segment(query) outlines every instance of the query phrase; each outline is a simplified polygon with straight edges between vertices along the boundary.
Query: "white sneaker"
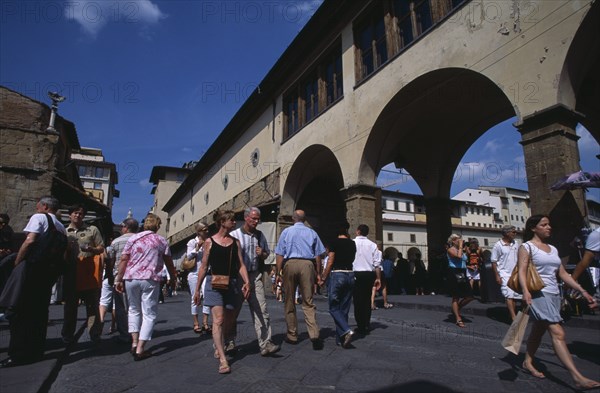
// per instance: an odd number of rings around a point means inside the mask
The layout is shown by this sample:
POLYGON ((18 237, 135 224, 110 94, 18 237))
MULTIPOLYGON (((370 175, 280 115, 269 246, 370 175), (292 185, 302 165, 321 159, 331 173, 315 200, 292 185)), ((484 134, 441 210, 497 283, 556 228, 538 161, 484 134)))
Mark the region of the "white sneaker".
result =
POLYGON ((268 341, 265 345, 265 346, 261 351, 261 356, 267 356, 271 354, 273 354, 279 351, 280 350, 280 346, 275 344, 270 341, 268 341))
POLYGON ((234 340, 229 340, 225 345, 224 350, 226 353, 235 350, 235 344, 234 340))

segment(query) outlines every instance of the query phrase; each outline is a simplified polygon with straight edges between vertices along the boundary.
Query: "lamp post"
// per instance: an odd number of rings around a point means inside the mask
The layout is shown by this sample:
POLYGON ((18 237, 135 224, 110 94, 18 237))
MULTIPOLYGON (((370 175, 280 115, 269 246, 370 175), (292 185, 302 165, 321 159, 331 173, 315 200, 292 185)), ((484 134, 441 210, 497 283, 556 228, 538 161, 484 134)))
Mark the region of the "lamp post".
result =
POLYGON ((66 97, 60 95, 56 92, 48 92, 48 95, 52 101, 51 111, 51 115, 49 125, 47 129, 45 130, 49 133, 58 134, 54 126, 56 115, 58 108, 58 104, 66 99, 66 97))

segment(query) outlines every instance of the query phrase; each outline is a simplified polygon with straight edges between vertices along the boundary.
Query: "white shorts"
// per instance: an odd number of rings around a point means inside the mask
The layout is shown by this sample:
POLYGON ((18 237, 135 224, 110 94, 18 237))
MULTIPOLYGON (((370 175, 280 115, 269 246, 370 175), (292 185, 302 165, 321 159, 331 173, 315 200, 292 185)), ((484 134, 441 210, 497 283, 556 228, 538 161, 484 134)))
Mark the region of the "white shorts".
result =
POLYGON ((480 271, 479 269, 473 270, 467 268, 466 271, 466 275, 467 279, 472 280, 470 279, 476 280, 480 280, 480 271))
POLYGON ((108 279, 104 279, 102 285, 101 294, 99 304, 107 308, 113 304, 113 308, 114 308, 113 299, 113 287, 109 286, 108 279))
POLYGON ((519 300, 522 299, 522 295, 515 292, 506 285, 509 277, 500 277, 502 278, 502 282, 501 291, 503 296, 507 299, 515 299, 519 300))

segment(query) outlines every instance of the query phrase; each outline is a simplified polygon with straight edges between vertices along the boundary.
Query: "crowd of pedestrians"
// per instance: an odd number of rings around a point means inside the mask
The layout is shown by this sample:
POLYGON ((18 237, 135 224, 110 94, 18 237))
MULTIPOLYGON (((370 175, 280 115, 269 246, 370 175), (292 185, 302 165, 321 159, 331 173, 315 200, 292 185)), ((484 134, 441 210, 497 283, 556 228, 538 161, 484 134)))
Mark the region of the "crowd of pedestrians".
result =
MULTIPOLYGON (((143 230, 139 232, 139 223, 131 217, 123 221, 119 236, 106 247, 97 227, 84 222, 86 207, 79 205, 68 208, 70 224, 65 228, 57 217, 59 202, 53 197, 41 197, 25 230, 26 239, 17 251, 5 238, 9 216, 1 215, 2 239, 0 271, 8 264, 11 274, 0 274, 0 304, 9 320, 11 334, 8 358, 0 362, 0 368, 38 361, 43 355, 52 286, 58 283, 56 291, 64 304, 63 342, 73 343, 78 305, 85 304, 87 329, 92 342, 100 344, 105 315, 112 310, 117 340, 131 345, 132 360, 141 361, 153 355, 146 345, 151 340, 157 315, 164 270, 169 273, 169 285, 175 290, 178 276, 167 240, 156 233, 162 222, 155 214, 148 214, 143 221, 143 230)), ((369 227, 364 224, 357 225, 352 239, 347 222, 339 226, 335 239, 328 239, 326 248, 318 235, 308 224, 304 210, 295 210, 292 216, 293 224, 282 231, 274 251, 276 263, 272 272, 272 290, 282 302, 286 326, 285 343, 296 346, 300 337, 296 305, 300 303, 308 336, 315 351, 325 348, 313 297, 319 292, 326 296, 335 331, 335 344, 350 349, 353 336, 369 336, 376 293, 381 290, 384 308, 391 308, 387 294, 410 291, 418 296, 424 294, 427 283, 427 272, 419 251, 409 250, 407 261, 400 253, 397 261, 369 238, 369 227), (352 303, 356 328, 351 328, 349 316, 352 303)), ((195 236, 188 242, 185 257, 189 264, 187 278, 191 294, 192 329, 195 333, 212 335, 218 374, 231 373, 228 356, 236 347, 237 319, 246 301, 253 322, 260 354, 268 357, 281 349, 273 342, 270 315, 267 308, 265 282, 265 261, 271 253, 266 237, 258 228, 262 212, 254 206, 245 210, 243 223, 237 230, 234 211, 216 211, 213 218, 215 228, 210 235, 208 225, 202 221, 195 225, 195 236)), ((545 378, 532 362, 542 335, 549 330, 558 357, 572 375, 576 387, 583 390, 599 384, 581 375, 575 367, 565 343, 556 276, 580 293, 594 307, 594 299, 564 270, 553 246, 546 243, 550 233, 550 224, 547 216, 533 216, 527 222, 524 237, 527 248, 516 241, 516 229, 511 226, 502 227, 502 238, 492 247, 491 258, 493 273, 505 299, 511 319, 515 318, 518 300, 530 307, 534 323, 528 341, 523 369, 538 378, 545 378), (528 263, 534 264, 545 283, 542 292, 517 294, 506 283, 517 265, 521 286, 525 288, 525 270, 528 263)), ((460 235, 452 234, 446 245, 447 289, 452 299, 450 307, 458 328, 466 327, 460 310, 472 301, 480 280, 483 255, 476 242, 465 243, 460 235)), ((586 254, 584 264, 597 257, 600 249, 591 237, 590 255, 586 254)))

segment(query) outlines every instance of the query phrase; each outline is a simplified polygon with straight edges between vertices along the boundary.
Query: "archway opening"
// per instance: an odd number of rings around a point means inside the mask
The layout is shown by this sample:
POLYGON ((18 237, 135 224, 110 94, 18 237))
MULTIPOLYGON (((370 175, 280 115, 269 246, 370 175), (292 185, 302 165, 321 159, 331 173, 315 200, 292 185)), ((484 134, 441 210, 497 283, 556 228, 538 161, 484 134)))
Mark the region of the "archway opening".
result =
POLYGON ((294 210, 301 209, 305 211, 308 223, 315 229, 321 238, 325 242, 332 237, 340 224, 346 221, 346 207, 340 191, 344 186, 341 168, 337 159, 331 150, 321 145, 312 145, 305 149, 298 157, 287 174, 281 202, 280 217, 291 217, 294 210))

